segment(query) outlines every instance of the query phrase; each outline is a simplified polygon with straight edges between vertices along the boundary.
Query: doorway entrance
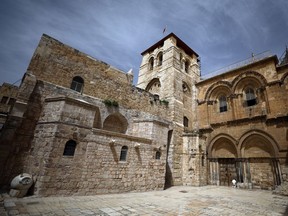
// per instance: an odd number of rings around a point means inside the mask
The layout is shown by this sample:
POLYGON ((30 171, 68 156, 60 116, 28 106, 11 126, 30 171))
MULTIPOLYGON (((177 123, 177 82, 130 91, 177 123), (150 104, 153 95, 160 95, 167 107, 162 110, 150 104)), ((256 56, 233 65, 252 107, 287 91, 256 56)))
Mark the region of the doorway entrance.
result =
POLYGON ((219 167, 219 180, 220 186, 230 186, 232 185, 232 181, 233 179, 237 179, 236 164, 236 162, 234 158, 220 158, 218 159, 219 167))

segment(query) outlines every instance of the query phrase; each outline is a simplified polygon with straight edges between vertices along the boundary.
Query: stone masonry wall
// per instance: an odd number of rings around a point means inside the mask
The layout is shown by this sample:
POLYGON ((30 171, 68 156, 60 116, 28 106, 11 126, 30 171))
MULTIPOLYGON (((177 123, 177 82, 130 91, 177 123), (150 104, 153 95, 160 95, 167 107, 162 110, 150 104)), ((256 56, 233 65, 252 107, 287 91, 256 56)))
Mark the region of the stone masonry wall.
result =
POLYGON ((143 191, 159 189, 163 189, 164 185, 165 167, 165 153, 160 160, 155 160, 155 151, 153 148, 151 140, 124 135, 120 135, 112 132, 95 129, 91 130, 78 128, 74 126, 62 125, 58 125, 57 130, 53 124, 38 125, 44 128, 36 134, 35 145, 40 147, 42 143, 54 143, 43 148, 39 148, 37 154, 43 154, 43 166, 39 169, 37 178, 36 189, 37 194, 46 196, 53 195, 87 195, 105 193, 115 193, 133 191, 143 191), (65 144, 71 137, 71 131, 75 131, 78 134, 76 151, 74 156, 63 156, 63 151, 65 144), (127 161, 119 161, 121 147, 124 145, 128 147, 127 161), (53 141, 49 136, 49 128, 59 131, 53 141), (49 156, 45 158, 46 152, 50 152, 49 156), (135 148, 135 144, 140 144, 139 148, 135 148), (111 140, 116 140, 112 144, 111 140))
POLYGON ((286 100, 283 98, 288 96, 285 79, 288 73, 281 69, 281 73, 278 73, 278 69, 275 65, 275 57, 270 57, 258 62, 218 76, 202 81, 195 85, 199 88, 198 108, 199 124, 200 131, 206 142, 208 157, 215 157, 212 153, 216 154, 216 150, 223 158, 244 157, 248 157, 250 165, 249 170, 251 177, 251 183, 253 187, 272 189, 279 183, 277 178, 280 177, 280 182, 284 179, 281 175, 281 172, 285 172, 287 165, 288 140, 287 139, 287 117, 286 100), (255 90, 257 100, 257 104, 253 106, 245 106, 245 99, 244 88, 251 85, 255 90), (225 112, 220 112, 218 98, 224 92, 227 97, 228 110, 225 112), (271 158, 277 158, 273 163, 271 158), (249 156, 244 153, 250 151, 249 156), (279 165, 280 171, 275 168, 279 165))
POLYGON ((121 106, 130 109, 135 109, 155 114, 164 117, 167 115, 165 110, 167 106, 156 102, 151 94, 132 86, 133 75, 121 71, 103 62, 93 58, 70 47, 46 35, 43 35, 28 67, 27 72, 36 76, 37 80, 41 80, 59 86, 70 88, 73 77, 78 76, 82 77, 84 81, 84 85, 82 93, 80 94, 98 98, 102 100, 108 99, 117 101, 121 106))
POLYGON ((22 163, 23 171, 33 174, 35 181, 35 193, 41 195, 68 195, 75 194, 84 195, 102 193, 112 193, 132 191, 142 191, 158 189, 163 189, 165 180, 166 150, 169 123, 156 116, 136 110, 128 110, 120 106, 116 108, 107 107, 101 100, 79 94, 72 90, 59 87, 38 80, 34 93, 40 96, 37 101, 42 109, 34 133, 34 138, 30 145, 30 150, 26 152, 20 151, 18 155, 26 155, 20 158, 14 164, 22 163), (128 123, 127 134, 123 134, 102 130, 103 123, 107 117, 115 113, 121 113, 128 123), (69 140, 75 140, 77 144, 75 156, 63 156, 64 144, 69 140), (128 146, 127 162, 119 161, 121 146, 128 146), (93 128, 97 111, 100 117, 99 129, 93 128), (146 127, 148 132, 146 136, 142 132, 144 128, 136 126, 140 120, 146 127), (161 151, 161 159, 156 159, 156 151, 161 151))

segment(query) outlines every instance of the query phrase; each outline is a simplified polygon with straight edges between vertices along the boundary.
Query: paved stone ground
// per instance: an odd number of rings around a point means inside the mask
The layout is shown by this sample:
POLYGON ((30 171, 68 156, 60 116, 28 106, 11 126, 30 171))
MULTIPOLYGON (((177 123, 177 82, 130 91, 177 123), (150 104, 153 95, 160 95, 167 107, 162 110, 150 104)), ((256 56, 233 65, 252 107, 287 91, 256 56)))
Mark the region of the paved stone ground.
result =
POLYGON ((244 190, 226 187, 207 186, 203 187, 188 187, 182 186, 180 187, 173 187, 164 191, 157 191, 137 193, 113 194, 106 195, 84 196, 56 197, 52 197, 38 198, 34 196, 19 199, 15 198, 5 198, 4 205, 6 212, 0 210, 0 215, 40 216, 41 215, 54 216, 69 215, 73 216, 82 215, 101 215, 105 216, 142 215, 151 215, 155 216, 160 215, 186 215, 223 216, 228 215, 265 216, 288 215, 288 197, 276 195, 270 191, 256 190, 244 190))

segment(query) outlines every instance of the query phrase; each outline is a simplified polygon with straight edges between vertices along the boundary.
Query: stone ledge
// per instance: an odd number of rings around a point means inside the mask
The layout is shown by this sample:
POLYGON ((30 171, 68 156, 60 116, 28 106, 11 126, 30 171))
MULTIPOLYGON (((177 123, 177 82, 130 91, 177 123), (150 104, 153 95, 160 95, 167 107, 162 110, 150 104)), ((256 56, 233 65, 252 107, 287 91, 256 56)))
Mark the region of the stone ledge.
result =
POLYGON ((79 105, 88 107, 92 109, 97 108, 98 108, 97 106, 93 105, 88 102, 84 100, 79 99, 75 99, 67 97, 66 97, 60 96, 62 97, 47 98, 46 97, 45 102, 54 102, 63 101, 77 104, 79 105))
POLYGON ((150 122, 160 125, 167 127, 169 127, 170 123, 170 122, 165 121, 167 122, 165 122, 157 120, 150 120, 140 119, 136 119, 132 121, 135 123, 146 122, 150 122))
POLYGON ((96 133, 104 135, 108 135, 118 137, 124 138, 132 141, 138 141, 149 144, 152 144, 152 140, 150 139, 139 137, 137 137, 129 135, 118 133, 110 131, 104 130, 93 128, 92 131, 94 133, 96 133))

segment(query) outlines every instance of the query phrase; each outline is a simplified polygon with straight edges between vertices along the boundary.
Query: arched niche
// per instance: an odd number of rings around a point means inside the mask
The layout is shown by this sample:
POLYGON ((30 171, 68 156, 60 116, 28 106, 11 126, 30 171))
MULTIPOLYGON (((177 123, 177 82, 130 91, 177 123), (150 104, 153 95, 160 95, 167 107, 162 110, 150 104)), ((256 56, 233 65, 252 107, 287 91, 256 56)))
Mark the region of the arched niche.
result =
POLYGON ((151 80, 148 84, 145 90, 153 94, 161 95, 160 94, 161 84, 159 79, 157 78, 155 78, 151 80))
POLYGON ((106 118, 103 123, 103 130, 106 130, 115 132, 120 133, 124 133, 125 135, 128 125, 128 123, 126 119, 122 114, 118 113, 113 113, 106 118))

